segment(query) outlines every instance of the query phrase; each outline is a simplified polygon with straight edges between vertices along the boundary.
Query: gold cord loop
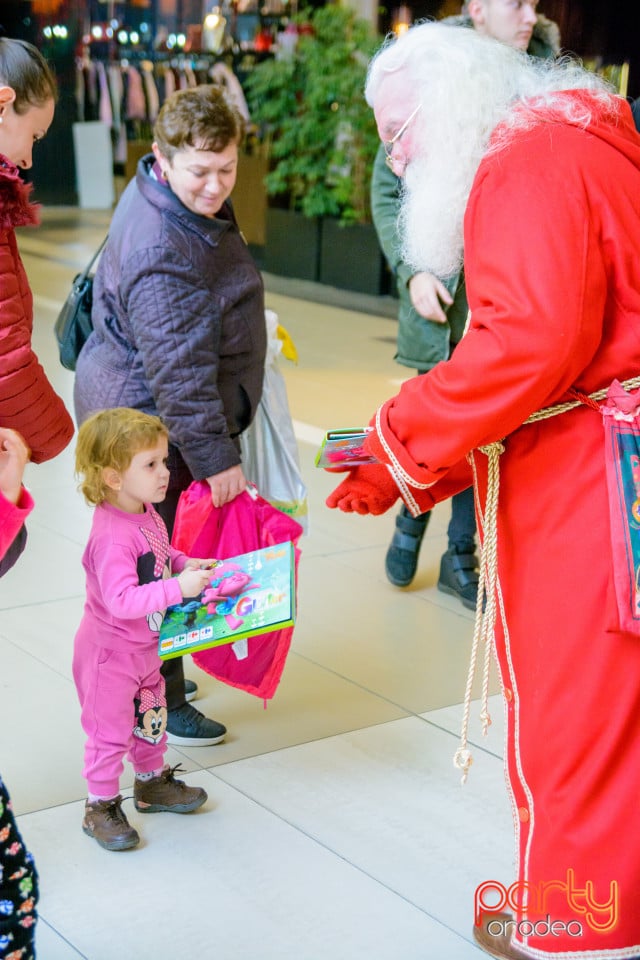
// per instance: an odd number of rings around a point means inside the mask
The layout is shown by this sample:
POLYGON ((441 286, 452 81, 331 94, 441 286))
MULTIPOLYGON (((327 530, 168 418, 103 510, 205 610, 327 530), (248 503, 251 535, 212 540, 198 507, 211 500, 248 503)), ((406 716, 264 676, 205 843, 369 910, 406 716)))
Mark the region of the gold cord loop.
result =
MULTIPOLYGON (((480 570, 473 639, 463 707, 463 715, 459 746, 453 758, 453 763, 462 773, 461 783, 465 784, 473 758, 468 746, 468 735, 472 690, 480 644, 484 642, 481 709, 482 733, 486 735, 491 722, 488 706, 491 655, 495 652, 495 626, 498 604, 500 609, 501 620, 506 634, 507 627, 498 572, 498 538, 497 521, 500 478, 499 473, 499 459, 505 449, 504 442, 498 441, 471 451, 467 458, 473 470, 475 503, 481 537, 480 570), (479 501, 477 470, 475 455, 479 451, 487 456, 487 491, 484 512, 479 501)), ((606 398, 609 387, 587 395, 581 395, 574 391, 576 399, 544 408, 532 414, 524 421, 523 426, 556 416, 586 404, 597 410, 597 402, 606 398)), ((640 376, 622 382, 622 388, 629 390, 640 386, 640 376)))

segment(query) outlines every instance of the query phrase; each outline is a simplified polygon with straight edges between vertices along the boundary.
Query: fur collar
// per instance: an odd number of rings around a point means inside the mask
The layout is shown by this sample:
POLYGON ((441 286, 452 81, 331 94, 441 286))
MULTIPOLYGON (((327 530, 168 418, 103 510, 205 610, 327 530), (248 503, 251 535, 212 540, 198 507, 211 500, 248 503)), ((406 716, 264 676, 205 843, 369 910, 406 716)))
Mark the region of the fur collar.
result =
POLYGON ((5 157, 0 154, 0 229, 8 229, 38 223, 38 206, 30 203, 29 198, 33 185, 23 183, 20 178, 18 168, 5 157))

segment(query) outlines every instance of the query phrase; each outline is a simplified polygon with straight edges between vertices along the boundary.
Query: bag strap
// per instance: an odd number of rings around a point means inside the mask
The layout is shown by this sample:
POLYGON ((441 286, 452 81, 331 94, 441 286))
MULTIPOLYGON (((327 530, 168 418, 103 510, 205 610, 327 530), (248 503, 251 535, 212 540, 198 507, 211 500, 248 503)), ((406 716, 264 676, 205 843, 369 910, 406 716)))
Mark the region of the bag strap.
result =
POLYGON ((107 234, 93 255, 91 259, 84 270, 78 278, 79 282, 84 282, 88 276, 95 262, 102 251, 108 239, 108 234, 107 234))

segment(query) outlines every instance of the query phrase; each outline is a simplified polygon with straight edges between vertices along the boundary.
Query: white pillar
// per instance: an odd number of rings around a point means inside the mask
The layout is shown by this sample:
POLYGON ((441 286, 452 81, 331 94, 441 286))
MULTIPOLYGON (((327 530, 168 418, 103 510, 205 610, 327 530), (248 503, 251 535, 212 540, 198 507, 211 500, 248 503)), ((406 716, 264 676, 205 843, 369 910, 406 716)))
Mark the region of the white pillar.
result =
POLYGON ((350 7, 356 12, 357 16, 371 23, 374 29, 377 29, 378 23, 378 11, 379 3, 374 0, 349 0, 349 2, 341 4, 350 7))
POLYGON ((80 208, 110 209, 114 202, 113 151, 109 125, 99 121, 73 123, 73 134, 77 189, 80 208))

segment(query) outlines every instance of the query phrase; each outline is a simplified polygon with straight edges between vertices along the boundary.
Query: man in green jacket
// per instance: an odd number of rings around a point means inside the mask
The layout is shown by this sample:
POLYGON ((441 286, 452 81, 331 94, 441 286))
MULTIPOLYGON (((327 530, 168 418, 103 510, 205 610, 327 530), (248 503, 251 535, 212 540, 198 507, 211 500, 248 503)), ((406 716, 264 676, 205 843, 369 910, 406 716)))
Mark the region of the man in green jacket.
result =
MULTIPOLYGON (((374 166, 371 187, 372 214, 381 247, 396 278, 399 300, 398 327, 396 360, 422 374, 449 357, 464 333, 468 310, 463 271, 441 279, 430 273, 414 273, 403 260, 397 238, 397 223, 400 206, 401 171, 394 170, 387 160, 388 144, 381 144, 374 166)), ((461 15, 447 18, 445 23, 474 29, 534 56, 546 58, 556 56, 560 48, 559 30, 556 24, 536 12, 537 0, 466 0, 461 15)), ((441 560, 438 589, 459 598, 465 607, 475 609, 478 583, 478 563, 475 551, 475 518, 473 490, 469 488, 452 498, 451 519, 448 530, 448 548, 441 560)), ((414 519, 403 505, 396 519, 396 528, 386 556, 385 569, 389 581, 397 586, 408 586, 415 576, 420 548, 429 518, 428 513, 414 519)))

